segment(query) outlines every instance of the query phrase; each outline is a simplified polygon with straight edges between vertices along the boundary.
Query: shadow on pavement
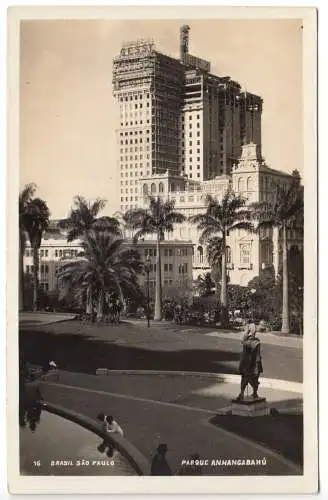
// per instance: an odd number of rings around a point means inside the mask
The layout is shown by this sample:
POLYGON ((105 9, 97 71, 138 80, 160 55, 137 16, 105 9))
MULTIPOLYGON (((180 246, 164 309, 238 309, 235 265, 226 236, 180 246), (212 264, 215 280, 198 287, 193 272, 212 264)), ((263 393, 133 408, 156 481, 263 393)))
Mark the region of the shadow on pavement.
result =
POLYGON ((111 369, 174 370, 225 373, 237 373, 239 357, 239 353, 230 351, 212 350, 199 350, 159 351, 105 342, 90 336, 65 333, 58 335, 39 329, 34 331, 20 329, 19 345, 20 351, 24 352, 25 357, 31 364, 42 364, 47 360, 54 359, 59 367, 64 370, 94 374, 97 368, 102 367, 111 369))
POLYGON ((267 416, 248 417, 227 415, 217 415, 209 421, 218 427, 229 431, 258 443, 280 454, 300 467, 303 467, 303 415, 295 413, 285 413, 277 412, 273 415, 267 416))

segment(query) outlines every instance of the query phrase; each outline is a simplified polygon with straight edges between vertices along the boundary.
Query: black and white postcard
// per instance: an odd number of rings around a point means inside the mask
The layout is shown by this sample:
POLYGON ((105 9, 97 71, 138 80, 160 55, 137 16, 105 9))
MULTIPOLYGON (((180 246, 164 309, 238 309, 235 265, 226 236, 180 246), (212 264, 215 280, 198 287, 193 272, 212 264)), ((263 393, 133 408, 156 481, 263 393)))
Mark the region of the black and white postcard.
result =
POLYGON ((10 493, 287 493, 314 493, 318 489, 317 386, 317 200, 316 61, 317 13, 315 8, 159 7, 89 7, 11 7, 8 12, 8 255, 7 294, 8 472, 10 493))

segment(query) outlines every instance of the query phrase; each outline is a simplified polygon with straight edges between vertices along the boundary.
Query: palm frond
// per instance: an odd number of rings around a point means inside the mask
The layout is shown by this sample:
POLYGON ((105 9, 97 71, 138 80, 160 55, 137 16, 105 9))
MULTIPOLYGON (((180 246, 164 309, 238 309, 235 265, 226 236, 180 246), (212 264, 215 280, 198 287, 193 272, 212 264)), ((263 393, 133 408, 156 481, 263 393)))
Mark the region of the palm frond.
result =
POLYGON ((233 225, 229 227, 229 231, 242 230, 252 233, 256 232, 256 230, 254 224, 248 221, 240 221, 242 222, 237 222, 233 224, 233 225))

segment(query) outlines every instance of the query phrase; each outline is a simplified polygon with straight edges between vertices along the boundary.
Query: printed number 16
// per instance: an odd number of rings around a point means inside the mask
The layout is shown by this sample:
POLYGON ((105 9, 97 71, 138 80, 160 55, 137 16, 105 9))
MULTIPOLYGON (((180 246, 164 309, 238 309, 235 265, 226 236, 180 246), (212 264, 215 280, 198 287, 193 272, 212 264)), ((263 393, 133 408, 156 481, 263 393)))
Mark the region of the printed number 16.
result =
POLYGON ((36 467, 40 467, 41 463, 40 460, 33 460, 33 465, 36 467))

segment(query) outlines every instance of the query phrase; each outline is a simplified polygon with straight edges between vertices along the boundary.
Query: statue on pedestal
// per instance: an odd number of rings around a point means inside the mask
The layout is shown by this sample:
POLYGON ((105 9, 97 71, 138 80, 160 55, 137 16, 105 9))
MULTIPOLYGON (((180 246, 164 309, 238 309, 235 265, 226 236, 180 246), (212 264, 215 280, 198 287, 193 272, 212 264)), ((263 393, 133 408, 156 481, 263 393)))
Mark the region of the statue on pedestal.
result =
POLYGON ((245 391, 249 383, 253 390, 252 398, 257 401, 258 395, 259 377, 263 370, 261 354, 261 345, 260 341, 256 336, 256 326, 253 320, 250 319, 246 327, 242 342, 242 349, 239 367, 239 372, 241 375, 241 390, 236 400, 241 401, 243 400, 245 391))

